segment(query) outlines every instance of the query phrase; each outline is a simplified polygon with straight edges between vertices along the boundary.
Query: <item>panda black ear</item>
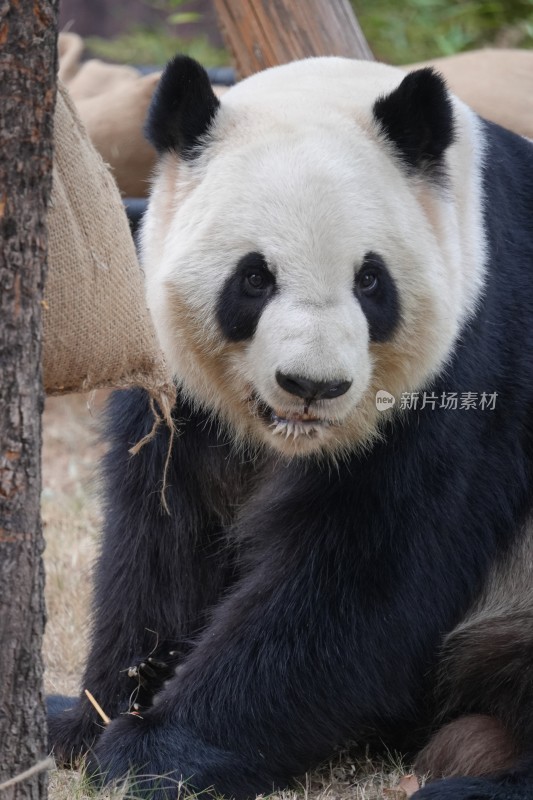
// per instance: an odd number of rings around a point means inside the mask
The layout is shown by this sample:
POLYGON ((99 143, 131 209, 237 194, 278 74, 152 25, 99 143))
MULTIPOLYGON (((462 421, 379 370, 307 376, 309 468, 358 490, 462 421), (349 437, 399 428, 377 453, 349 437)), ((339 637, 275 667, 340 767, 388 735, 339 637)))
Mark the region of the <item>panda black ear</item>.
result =
POLYGON ((198 145, 212 123, 220 104, 212 89, 209 78, 204 68, 191 58, 184 56, 177 56, 166 65, 152 100, 145 125, 145 135, 159 153, 174 151, 184 158, 194 158, 198 145))
POLYGON ((411 169, 434 170, 434 174, 438 177, 443 155, 454 139, 454 126, 453 107, 443 78, 431 68, 424 68, 408 74, 393 92, 379 99, 374 103, 373 112, 382 132, 396 147, 402 161, 411 169))

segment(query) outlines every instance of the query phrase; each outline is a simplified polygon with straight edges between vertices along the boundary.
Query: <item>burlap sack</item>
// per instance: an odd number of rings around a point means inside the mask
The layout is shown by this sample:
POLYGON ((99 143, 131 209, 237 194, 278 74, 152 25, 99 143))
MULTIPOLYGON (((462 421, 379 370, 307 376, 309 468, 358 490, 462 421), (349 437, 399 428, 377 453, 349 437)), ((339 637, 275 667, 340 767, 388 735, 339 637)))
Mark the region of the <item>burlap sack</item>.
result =
MULTIPOLYGON (((116 81, 104 89, 100 86, 100 93, 84 99, 78 99, 73 95, 76 107, 92 142, 105 161, 111 166, 112 173, 122 194, 128 197, 145 197, 150 190, 149 178, 156 161, 156 152, 144 136, 143 128, 151 98, 160 77, 159 72, 145 76, 138 76, 133 80, 116 81)), ((75 80, 85 76, 88 70, 92 71, 93 62, 87 62, 87 69, 82 68, 75 80)))
POLYGON ((98 59, 91 59, 80 64, 76 73, 66 83, 69 94, 77 108, 78 102, 84 100, 92 98, 119 87, 127 89, 129 84, 136 82, 140 77, 139 71, 133 67, 125 65, 108 64, 98 59))
POLYGON ((108 170, 90 142, 64 86, 59 84, 55 117, 53 187, 48 217, 49 241, 49 263, 44 306, 44 382, 47 393, 57 394, 112 386, 116 387, 134 385, 146 387, 164 412, 174 395, 171 379, 158 346, 154 329, 145 304, 141 272, 118 190, 108 170))
POLYGON ((433 66, 444 75, 451 90, 480 115, 528 138, 533 138, 533 50, 495 49, 483 49, 459 54, 405 67, 410 70, 425 66, 433 66))
POLYGON ((84 46, 82 38, 76 34, 62 32, 58 38, 59 76, 65 84, 91 141, 110 168, 121 194, 128 197, 147 197, 149 190, 149 178, 156 161, 156 152, 144 137, 143 126, 154 89, 159 79, 159 74, 142 75, 134 67, 105 63, 97 59, 81 62, 84 46))

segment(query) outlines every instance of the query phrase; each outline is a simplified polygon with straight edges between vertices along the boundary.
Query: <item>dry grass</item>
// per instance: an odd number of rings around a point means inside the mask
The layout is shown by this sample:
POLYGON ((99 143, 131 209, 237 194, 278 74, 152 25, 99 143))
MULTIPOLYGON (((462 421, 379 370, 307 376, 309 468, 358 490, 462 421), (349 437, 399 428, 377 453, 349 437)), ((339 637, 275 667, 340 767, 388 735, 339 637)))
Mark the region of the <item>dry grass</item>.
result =
MULTIPOLYGON (((76 694, 79 690, 79 683, 86 654, 89 613, 91 567, 96 555, 99 529, 101 518, 95 491, 95 478, 97 461, 102 449, 96 440, 96 421, 103 397, 99 394, 91 400, 92 412, 88 406, 89 397, 82 395, 48 399, 44 416, 43 477, 42 510, 47 543, 46 552, 48 622, 45 639, 46 689, 48 693, 76 694)), ((299 789, 276 796, 280 800, 393 800, 401 800, 405 795, 392 790, 404 771, 399 763, 378 764, 364 759, 354 760, 345 754, 304 778, 299 789)), ((79 772, 53 770, 50 783, 50 800, 125 800, 124 792, 105 792, 96 796, 79 772)))
POLYGON ((100 448, 96 441, 94 418, 87 406, 87 397, 73 396, 66 398, 52 398, 47 401, 43 427, 43 478, 42 511, 46 544, 45 559, 48 620, 45 639, 46 689, 48 693, 77 694, 82 667, 85 659, 90 587, 91 566, 95 556, 100 514, 94 490, 94 474, 100 448))
MULTIPOLYGON (((399 764, 395 766, 392 762, 381 764, 369 761, 351 761, 347 756, 340 756, 337 764, 333 762, 316 771, 305 776, 295 790, 268 796, 270 800, 406 800, 406 794, 400 789, 394 789, 405 772, 399 764)), ((81 773, 55 769, 51 774, 49 796, 51 800, 130 800, 131 796, 122 788, 95 793, 81 773)), ((189 795, 189 800, 201 799, 201 795, 189 795)))

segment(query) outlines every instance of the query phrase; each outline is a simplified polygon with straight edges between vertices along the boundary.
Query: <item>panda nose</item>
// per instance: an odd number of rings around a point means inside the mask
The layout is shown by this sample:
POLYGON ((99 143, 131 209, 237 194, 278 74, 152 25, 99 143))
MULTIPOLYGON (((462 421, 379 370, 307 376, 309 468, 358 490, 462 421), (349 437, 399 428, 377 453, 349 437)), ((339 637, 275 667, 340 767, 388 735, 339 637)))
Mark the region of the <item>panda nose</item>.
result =
POLYGON ((338 397, 346 393, 352 384, 352 381, 337 380, 324 382, 315 381, 296 375, 288 375, 278 371, 276 373, 276 379, 281 388, 291 394, 302 398, 306 400, 331 399, 338 397))

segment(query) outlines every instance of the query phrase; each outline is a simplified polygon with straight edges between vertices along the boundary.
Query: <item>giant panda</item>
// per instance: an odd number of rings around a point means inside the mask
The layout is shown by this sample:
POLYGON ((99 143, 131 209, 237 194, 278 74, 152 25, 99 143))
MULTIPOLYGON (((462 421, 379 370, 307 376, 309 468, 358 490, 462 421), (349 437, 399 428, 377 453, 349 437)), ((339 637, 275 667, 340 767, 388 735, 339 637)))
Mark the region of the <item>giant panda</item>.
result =
POLYGON ((147 300, 179 394, 173 413, 175 437, 164 427, 133 457, 129 449, 152 429, 151 401, 142 390, 121 391, 112 396, 106 422, 109 447, 104 459, 105 525, 95 582, 91 646, 83 681, 113 720, 104 730, 89 702, 51 703, 50 740, 59 761, 89 750, 88 772, 118 781, 129 773, 135 794, 157 799, 175 797, 179 786, 243 799, 284 786, 350 739, 413 753, 425 745, 439 749, 439 725, 460 725, 471 715, 493 724, 512 755, 472 773, 431 781, 416 794, 417 800, 530 800, 533 796, 532 591, 513 599, 513 553, 530 552, 533 449, 533 144, 477 116, 448 92, 440 76, 427 68, 408 74, 386 65, 335 58, 311 59, 267 70, 239 83, 218 101, 201 66, 179 56, 167 66, 150 110, 146 132, 160 155, 141 241, 147 300), (492 607, 500 626, 483 625, 492 607), (164 474, 166 507, 160 498, 164 474))

